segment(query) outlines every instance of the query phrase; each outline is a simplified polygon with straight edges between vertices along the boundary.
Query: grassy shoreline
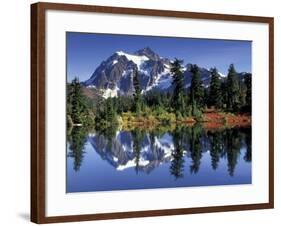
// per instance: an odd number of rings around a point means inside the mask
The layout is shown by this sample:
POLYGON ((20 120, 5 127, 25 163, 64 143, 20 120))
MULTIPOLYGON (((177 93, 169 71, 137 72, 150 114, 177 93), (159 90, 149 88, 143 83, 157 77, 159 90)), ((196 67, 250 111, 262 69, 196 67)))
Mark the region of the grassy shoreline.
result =
MULTIPOLYGON (((185 126, 183 127, 191 127, 196 124, 200 124, 204 129, 210 130, 214 130, 227 128, 240 127, 247 127, 251 126, 251 115, 247 114, 236 114, 224 112, 216 112, 212 111, 210 112, 203 112, 200 117, 188 117, 178 116, 174 113, 170 113, 166 112, 159 114, 152 112, 150 114, 144 113, 138 115, 138 114, 130 112, 123 113, 117 116, 116 122, 107 122, 97 128, 101 129, 105 129, 113 126, 120 129, 125 130, 133 130, 137 128, 146 130, 163 129, 173 130, 177 127, 185 126)), ((74 124, 71 122, 69 122, 68 127, 84 127, 84 125, 79 124, 74 124)), ((94 125, 85 126, 88 127, 96 127, 95 123, 94 125)))
POLYGON ((203 113, 201 117, 195 118, 197 117, 183 117, 177 118, 174 113, 169 113, 169 118, 158 115, 141 116, 133 115, 129 113, 122 114, 119 119, 119 123, 121 124, 122 128, 128 129, 137 127, 142 128, 155 128, 159 126, 163 127, 168 126, 175 125, 192 126, 197 123, 201 123, 204 128, 211 129, 217 129, 223 127, 223 128, 236 127, 246 127, 251 125, 251 116, 246 114, 236 114, 220 112, 214 112, 210 113, 203 113))

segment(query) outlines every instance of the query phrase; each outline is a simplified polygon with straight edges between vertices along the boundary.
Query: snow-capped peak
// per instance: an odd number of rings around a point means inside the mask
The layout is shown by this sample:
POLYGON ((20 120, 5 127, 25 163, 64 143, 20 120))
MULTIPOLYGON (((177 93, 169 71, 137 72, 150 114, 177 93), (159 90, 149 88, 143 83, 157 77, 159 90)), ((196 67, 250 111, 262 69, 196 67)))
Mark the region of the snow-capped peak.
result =
POLYGON ((228 76, 222 73, 218 72, 219 75, 224 78, 228 76))
MULTIPOLYGON (((171 73, 172 60, 160 56, 148 47, 146 47, 135 52, 129 53, 122 51, 115 52, 98 66, 90 78, 83 83, 84 86, 93 88, 103 92, 98 92, 105 98, 114 97, 122 95, 134 95, 134 90, 133 77, 136 69, 138 73, 138 77, 141 88, 141 92, 144 94, 151 90, 169 92, 173 89, 172 83, 173 81, 173 77, 171 73)), ((182 67, 185 88, 189 88, 192 80, 192 72, 190 71, 192 64, 188 63, 182 67)), ((210 69, 199 67, 202 82, 205 87, 208 87, 211 79, 211 73, 210 69)), ((220 79, 225 79, 226 75, 219 72, 220 79)), ((242 80, 246 73, 239 73, 239 76, 242 80)))
POLYGON ((130 54, 126 53, 122 51, 117 51, 116 53, 120 56, 125 56, 129 61, 133 61, 137 66, 140 71, 141 67, 141 66, 144 62, 149 60, 149 58, 143 55, 142 56, 130 54))

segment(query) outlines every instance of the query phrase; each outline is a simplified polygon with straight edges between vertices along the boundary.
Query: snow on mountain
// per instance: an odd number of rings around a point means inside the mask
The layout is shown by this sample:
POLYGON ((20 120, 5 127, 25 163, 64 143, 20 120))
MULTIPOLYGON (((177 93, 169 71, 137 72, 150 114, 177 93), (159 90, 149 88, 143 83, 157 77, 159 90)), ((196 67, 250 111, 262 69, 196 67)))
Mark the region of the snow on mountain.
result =
POLYGON ((102 90, 100 91, 104 91, 103 92, 102 96, 106 99, 110 97, 113 98, 111 97, 116 97, 118 96, 118 92, 119 88, 116 86, 112 89, 108 89, 102 90))
MULTIPOLYGON (((166 160, 170 160, 172 157, 172 153, 174 149, 173 141, 172 143, 171 140, 171 136, 165 135, 164 136, 160 138, 156 137, 153 146, 154 150, 156 151, 156 150, 160 153, 162 153, 162 162, 166 160)), ((143 145, 140 151, 140 157, 138 160, 138 167, 147 167, 152 161, 151 157, 153 153, 152 154, 151 145, 151 140, 147 145, 143 145)), ((115 168, 120 171, 130 168, 135 167, 136 167, 137 162, 135 156, 133 159, 129 160, 124 164, 120 164, 115 168)))
MULTIPOLYGON (((116 131, 115 135, 109 137, 101 133, 95 133, 89 134, 87 140, 93 148, 92 150, 102 159, 109 163, 115 169, 119 171, 129 170, 136 169, 140 172, 146 173, 150 173, 154 169, 161 165, 166 163, 170 164, 170 162, 174 160, 175 147, 173 138, 172 134, 168 132, 162 135, 154 136, 153 137, 148 133, 142 136, 142 138, 139 142, 140 149, 137 152, 134 145, 134 134, 129 131, 121 131, 116 131)), ((182 156, 189 156, 188 152, 189 148, 188 144, 185 143, 183 146, 182 156)), ((208 146, 204 146, 203 152, 207 151, 211 148, 207 145, 208 146)))
POLYGON ((163 90, 169 89, 171 87, 172 83, 172 77, 170 73, 170 65, 164 64, 164 68, 163 72, 159 73, 156 78, 153 84, 147 87, 146 90, 143 90, 143 93, 153 89, 153 88, 157 88, 163 90))
POLYGON ((84 85, 87 87, 95 87, 103 93, 103 97, 106 98, 115 96, 120 95, 132 95, 134 92, 133 79, 134 73, 137 69, 139 78, 141 89, 145 92, 155 87, 159 81, 160 87, 168 88, 170 85, 170 76, 168 77, 170 64, 169 60, 165 58, 161 58, 149 48, 147 46, 146 48, 139 50, 132 54, 121 51, 117 51, 111 56, 100 64, 89 79, 82 83, 84 85))
MULTIPOLYGON (((118 165, 116 169, 116 170, 121 171, 126 170, 124 169, 135 167, 136 165, 136 158, 133 159, 128 161, 126 164, 122 165, 118 165)), ((141 157, 138 161, 138 166, 140 167, 144 167, 150 163, 149 161, 142 158, 141 157)))
POLYGON ((130 168, 134 168, 138 165, 139 169, 147 173, 157 166, 165 162, 171 161, 173 159, 172 154, 174 150, 174 145, 172 141, 172 136, 167 133, 162 136, 156 136, 152 140, 148 133, 145 135, 140 144, 140 152, 138 158, 136 155, 133 144, 133 136, 131 132, 125 131, 120 131, 115 134, 115 139, 109 139, 105 136, 101 134, 89 134, 88 139, 93 148, 96 152, 102 159, 106 160, 115 168, 120 171, 130 168))
MULTIPOLYGON (((133 53, 127 53, 123 51, 117 51, 99 65, 89 79, 82 83, 85 87, 91 87, 99 90, 104 98, 113 97, 120 95, 132 95, 134 92, 133 79, 134 73, 137 69, 142 93, 144 93, 153 90, 170 91, 172 88, 172 83, 173 79, 170 71, 172 60, 161 57, 148 47, 146 47, 133 53)), ((192 73, 190 72, 191 64, 184 65, 182 70, 184 75, 185 88, 189 88, 191 83, 192 73)), ((211 76, 210 70, 199 67, 202 82, 205 87, 208 87, 210 82, 211 76)), ((219 72, 220 78, 223 79, 227 76, 219 72)), ((239 76, 243 78, 245 73, 239 73, 239 76)))
POLYGON ((142 67, 141 67, 144 62, 149 60, 149 58, 145 56, 141 56, 129 54, 122 51, 117 51, 119 52, 115 52, 120 56, 125 56, 129 61, 133 61, 136 65, 139 71, 140 70, 141 70, 142 67))
POLYGON ((220 72, 217 73, 221 76, 219 77, 225 78, 228 76, 220 72))

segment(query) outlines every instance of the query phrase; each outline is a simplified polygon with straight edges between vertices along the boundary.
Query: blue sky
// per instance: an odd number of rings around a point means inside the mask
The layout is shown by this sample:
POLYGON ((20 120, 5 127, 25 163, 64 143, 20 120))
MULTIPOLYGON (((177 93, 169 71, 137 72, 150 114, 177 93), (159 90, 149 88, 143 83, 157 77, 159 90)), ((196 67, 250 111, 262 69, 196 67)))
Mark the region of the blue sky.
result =
POLYGON ((197 64, 201 67, 209 68, 216 66, 221 73, 227 74, 227 69, 232 62, 238 72, 244 71, 251 72, 251 41, 228 40, 206 39, 182 38, 145 36, 127 35, 97 34, 72 32, 67 32, 66 35, 67 47, 67 80, 69 81, 78 76, 81 82, 88 79, 103 60, 105 60, 115 52, 121 50, 125 52, 132 53, 145 47, 149 47, 155 52, 162 57, 166 57, 173 60, 176 57, 184 60, 184 64, 190 63, 197 64))

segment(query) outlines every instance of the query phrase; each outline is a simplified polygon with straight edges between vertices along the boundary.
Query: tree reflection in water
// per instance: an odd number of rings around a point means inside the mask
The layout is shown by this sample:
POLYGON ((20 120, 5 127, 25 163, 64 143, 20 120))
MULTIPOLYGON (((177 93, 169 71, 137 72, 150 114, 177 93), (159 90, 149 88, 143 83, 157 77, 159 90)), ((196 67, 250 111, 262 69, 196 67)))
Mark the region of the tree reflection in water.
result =
POLYGON ((179 178, 183 177, 184 165, 184 159, 183 138, 184 134, 183 133, 183 128, 177 127, 176 128, 172 133, 174 146, 174 150, 172 152, 172 159, 170 168, 170 172, 176 179, 179 178))
POLYGON ((136 128, 130 131, 117 131, 117 127, 112 126, 94 133, 94 135, 88 136, 88 131, 80 127, 74 127, 68 137, 69 150, 67 156, 73 159, 73 167, 75 171, 79 171, 83 160, 85 143, 88 141, 102 158, 104 160, 117 169, 126 169, 129 163, 134 167, 137 174, 140 172, 149 174, 162 163, 170 163, 169 172, 176 179, 184 177, 185 171, 185 167, 189 168, 190 174, 197 174, 200 169, 201 160, 203 155, 208 154, 209 156, 211 168, 215 171, 218 169, 221 159, 227 159, 227 169, 229 176, 233 177, 235 174, 235 168, 239 160, 241 153, 241 148, 245 146, 246 150, 242 160, 246 162, 251 162, 252 157, 251 148, 251 128, 224 128, 209 130, 204 129, 199 123, 192 127, 178 126, 174 128, 159 128, 152 130, 136 128))
POLYGON ((67 153, 67 157, 70 157, 74 159, 73 164, 73 168, 75 171, 79 171, 80 168, 82 163, 85 151, 84 150, 84 146, 87 140, 86 138, 87 134, 87 130, 85 128, 81 127, 73 127, 71 131, 69 131, 67 138, 69 145, 69 152, 67 153))

